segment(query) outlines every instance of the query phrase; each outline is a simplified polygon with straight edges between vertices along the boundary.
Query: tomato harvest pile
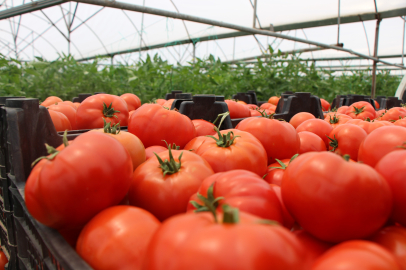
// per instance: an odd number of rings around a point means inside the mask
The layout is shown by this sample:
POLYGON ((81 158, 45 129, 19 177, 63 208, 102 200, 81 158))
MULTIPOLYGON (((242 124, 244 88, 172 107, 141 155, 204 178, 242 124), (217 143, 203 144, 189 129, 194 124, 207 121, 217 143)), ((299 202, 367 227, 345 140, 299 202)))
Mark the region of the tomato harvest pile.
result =
POLYGON ((143 269, 147 270, 216 269, 272 269, 313 270, 355 269, 406 270, 406 109, 402 107, 378 110, 366 100, 331 110, 329 102, 323 100, 316 106, 323 109, 324 119, 317 118, 310 112, 297 113, 287 121, 273 118, 280 102, 278 96, 259 106, 236 100, 226 100, 228 111, 211 122, 200 119, 192 119, 172 107, 173 100, 159 100, 141 105, 139 98, 131 93, 118 96, 97 93, 76 104, 51 96, 41 103, 48 111, 56 131, 64 132, 62 144, 53 142, 44 146, 48 155, 31 157, 32 168, 23 187, 25 207, 36 221, 57 231, 92 269, 143 269), (240 119, 233 129, 223 129, 222 123, 230 119, 240 119))

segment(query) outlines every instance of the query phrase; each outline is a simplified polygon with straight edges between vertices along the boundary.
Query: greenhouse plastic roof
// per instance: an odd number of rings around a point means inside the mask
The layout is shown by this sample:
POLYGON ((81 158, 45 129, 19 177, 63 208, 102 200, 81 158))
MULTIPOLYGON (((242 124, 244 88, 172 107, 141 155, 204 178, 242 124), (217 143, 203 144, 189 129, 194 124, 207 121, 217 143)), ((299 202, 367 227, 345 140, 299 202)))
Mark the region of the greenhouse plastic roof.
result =
MULTIPOLYGON (((77 60, 87 60, 99 55, 114 56, 114 62, 131 62, 156 53, 170 62, 185 64, 193 59, 193 54, 200 58, 206 58, 211 54, 223 61, 231 61, 259 56, 267 50, 269 45, 282 51, 289 51, 315 47, 311 45, 263 35, 254 35, 216 26, 149 14, 83 3, 48 0, 37 1, 21 0, 0 0, 0 31, 0 53, 9 57, 17 57, 22 60, 31 60, 38 56, 48 60, 54 60, 61 54, 72 54, 77 60), (7 18, 9 13, 31 3, 63 3, 54 6, 7 18)), ((257 2, 255 27, 269 30, 272 24, 274 31, 290 36, 327 44, 344 43, 344 48, 373 57, 376 22, 376 9, 382 18, 380 25, 378 48, 378 56, 391 57, 384 60, 401 65, 405 47, 404 41, 406 6, 406 0, 360 0, 356 1, 348 0, 333 1, 317 0, 220 0, 122 0, 120 2, 190 15, 208 19, 252 28, 254 19, 254 2, 257 2), (337 21, 339 10, 340 16, 339 41, 337 21)), ((345 57, 355 58, 351 54, 330 49, 302 53, 301 58, 330 59, 345 57)), ((348 62, 330 60, 316 62, 321 66, 343 65, 348 62)), ((351 64, 367 65, 373 62, 369 60, 358 59, 351 64)), ((100 3, 115 2, 104 0, 100 3)))

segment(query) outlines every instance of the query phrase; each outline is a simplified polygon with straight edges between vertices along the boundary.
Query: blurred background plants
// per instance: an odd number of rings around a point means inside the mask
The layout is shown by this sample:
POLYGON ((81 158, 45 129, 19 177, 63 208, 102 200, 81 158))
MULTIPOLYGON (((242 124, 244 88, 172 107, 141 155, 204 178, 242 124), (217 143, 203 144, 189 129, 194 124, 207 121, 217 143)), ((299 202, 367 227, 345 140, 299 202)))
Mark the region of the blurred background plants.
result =
MULTIPOLYGON (((270 96, 279 95, 285 91, 308 92, 331 101, 338 94, 370 94, 371 84, 371 75, 366 71, 354 71, 337 74, 327 70, 316 69, 312 63, 300 61, 297 55, 283 56, 279 52, 271 55, 266 61, 260 60, 254 63, 225 63, 211 56, 207 59, 196 59, 194 63, 184 66, 175 66, 169 64, 157 55, 152 57, 148 56, 145 61, 138 62, 133 64, 102 65, 102 59, 89 63, 78 62, 71 56, 62 56, 55 61, 50 62, 37 57, 36 61, 24 63, 15 59, 7 58, 0 54, 0 96, 23 96, 37 98, 43 100, 48 96, 54 95, 68 101, 80 93, 104 92, 119 95, 126 93, 134 93, 140 97, 143 102, 149 102, 156 98, 164 98, 165 93, 175 90, 196 94, 210 94, 223 95, 229 99, 233 93, 255 90, 258 96, 258 100, 267 100, 270 96)), ((391 75, 389 71, 379 71, 377 77, 377 95, 393 96, 402 77, 391 75)))

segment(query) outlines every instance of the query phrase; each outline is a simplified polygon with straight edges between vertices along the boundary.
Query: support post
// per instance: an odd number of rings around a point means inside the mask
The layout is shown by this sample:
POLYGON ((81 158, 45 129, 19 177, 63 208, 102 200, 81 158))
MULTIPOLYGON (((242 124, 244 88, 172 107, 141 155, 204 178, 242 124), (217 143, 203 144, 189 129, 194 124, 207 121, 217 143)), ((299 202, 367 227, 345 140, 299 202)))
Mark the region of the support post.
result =
POLYGON ((196 43, 195 42, 191 43, 193 44, 193 63, 197 62, 196 61, 196 43))
POLYGON ((340 0, 338 0, 338 20, 337 24, 338 24, 337 41, 337 44, 339 44, 340 30, 340 20, 341 22, 340 17, 340 0))
MULTIPOLYGON (((379 35, 379 28, 381 20, 381 19, 379 16, 379 14, 377 14, 377 19, 375 35, 374 52, 374 58, 378 57, 377 56, 378 49, 379 35)), ((375 98, 376 90, 376 75, 377 65, 377 61, 374 60, 373 63, 372 78, 371 97, 371 98, 375 98)))
POLYGON ((404 22, 403 23, 403 32, 402 47, 402 58, 401 62, 402 60, 401 64, 404 65, 404 49, 405 45, 404 47, 405 41, 405 29, 406 21, 406 17, 403 17, 404 22))
POLYGON ((256 28, 256 20, 257 14, 256 16, 257 6, 257 0, 254 0, 254 4, 253 11, 254 12, 253 17, 253 28, 256 28))

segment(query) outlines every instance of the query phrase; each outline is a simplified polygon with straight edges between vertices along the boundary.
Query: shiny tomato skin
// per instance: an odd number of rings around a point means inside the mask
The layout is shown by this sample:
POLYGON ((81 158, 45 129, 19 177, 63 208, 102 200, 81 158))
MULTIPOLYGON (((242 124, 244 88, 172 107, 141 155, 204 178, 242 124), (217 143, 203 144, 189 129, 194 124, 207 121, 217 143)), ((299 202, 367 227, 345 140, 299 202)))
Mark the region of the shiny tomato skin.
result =
POLYGON ((250 117, 250 110, 244 105, 240 103, 238 103, 232 100, 225 100, 226 103, 228 107, 228 109, 230 113, 230 118, 232 119, 239 118, 243 118, 250 117))
POLYGON ((298 135, 300 139, 300 145, 299 154, 301 154, 309 152, 316 152, 327 151, 325 143, 319 136, 314 133, 307 131, 301 131, 303 132, 298 132, 298 135))
POLYGON ((341 156, 350 155, 350 158, 357 161, 359 148, 364 139, 366 138, 367 134, 364 129, 355 125, 346 124, 335 127, 328 137, 334 140, 330 141, 329 150, 341 156), (337 142, 337 145, 334 144, 337 142))
POLYGON ((315 119, 315 116, 312 114, 305 112, 301 112, 294 115, 289 122, 295 129, 302 123, 307 120, 311 119, 315 119))
POLYGON ((115 124, 120 123, 121 126, 127 126, 128 122, 128 117, 129 115, 127 105, 124 100, 117 96, 106 94, 99 94, 88 97, 84 100, 79 107, 76 114, 76 123, 78 129, 88 129, 103 128, 104 124, 103 118, 108 122, 115 124), (107 117, 103 112, 103 104, 106 104, 107 108, 111 103, 113 108, 119 112, 114 113, 114 117, 107 117))
POLYGON ((400 119, 394 122, 394 125, 399 126, 406 127, 406 118, 402 118, 404 119, 400 119))
POLYGON ((324 111, 329 111, 331 105, 330 104, 327 100, 320 98, 320 100, 323 112, 324 111))
POLYGON ((120 205, 111 207, 104 210, 98 214, 88 222, 81 232, 76 247, 77 253, 94 269, 102 270, 117 269, 129 270, 132 269, 141 269, 148 245, 153 235, 160 225, 160 222, 150 213, 140 208, 129 206, 120 205))
POLYGON ((278 106, 277 105, 280 99, 280 97, 274 96, 273 96, 269 98, 268 103, 273 104, 274 106, 278 106))
POLYGON ((347 269, 378 270, 401 270, 400 266, 393 255, 388 251, 375 243, 363 240, 353 240, 344 242, 333 247, 322 255, 313 265, 312 270, 338 270, 347 269))
POLYGON ((360 126, 362 128, 369 134, 376 129, 388 125, 385 121, 376 121, 370 122, 359 119, 353 119, 349 121, 345 124, 352 124, 360 126))
POLYGON ((141 101, 137 95, 130 93, 126 93, 120 96, 126 103, 128 108, 128 111, 132 111, 138 109, 141 105, 141 101))
POLYGON ((216 127, 214 124, 202 119, 194 119, 196 120, 192 120, 192 122, 196 130, 196 136, 215 135, 216 133, 217 132, 213 129, 216 127))
POLYGON ((6 256, 3 251, 0 251, 0 270, 5 270, 5 266, 8 262, 8 260, 6 256))
MULTIPOLYGON (((308 269, 307 253, 291 232, 281 226, 261 224, 259 218, 240 211, 239 223, 231 224, 215 223, 212 214, 206 213, 189 213, 175 216, 164 222, 153 237, 148 249, 144 266, 144 270, 235 270, 249 270, 288 269, 303 270, 308 269)), ((222 220, 220 213, 217 219, 222 220)))
MULTIPOLYGON (((259 176, 251 172, 244 170, 234 170, 226 172, 217 173, 205 179, 200 186, 196 193, 192 195, 189 201, 195 201, 202 205, 202 202, 198 199, 197 194, 203 194, 205 197, 210 186, 213 185, 213 193, 215 198, 221 197, 225 198, 219 201, 219 207, 221 207, 224 203, 237 208, 241 211, 252 214, 265 219, 277 221, 282 224, 283 222, 281 205, 274 190, 259 176)), ((189 202, 187 206, 188 212, 197 209, 189 202)))
POLYGON ((391 219, 396 222, 397 222, 403 226, 406 226, 406 164, 406 150, 401 150, 399 151, 393 151, 384 156, 375 166, 375 170, 379 173, 385 178, 391 189, 393 194, 394 202, 393 210, 391 215, 391 219))
POLYGON ((379 103, 375 100, 374 101, 374 102, 376 109, 379 109, 380 107, 379 103))
POLYGON ((163 105, 166 101, 165 99, 157 99, 156 98, 155 103, 159 105, 163 105))
POLYGON ((172 105, 175 99, 170 99, 166 101, 162 104, 162 108, 163 107, 170 110, 172 107, 172 105))
POLYGON ((395 256, 402 267, 402 270, 406 270, 406 228, 399 226, 390 226, 382 229, 372 237, 369 239, 372 241, 387 249, 389 251, 395 256))
POLYGON ((133 172, 131 158, 129 154, 119 142, 108 135, 97 132, 88 132, 80 135, 65 148, 59 147, 60 151, 53 160, 42 159, 33 169, 25 184, 25 200, 27 208, 33 217, 43 224, 53 228, 66 230, 79 228, 86 224, 92 217, 105 208, 118 204, 125 196, 129 188, 133 172))
POLYGON ((270 103, 265 103, 261 105, 260 108, 261 109, 267 109, 274 112, 276 108, 276 105, 274 105, 270 103))
POLYGON ((274 191, 281 205, 283 222, 283 226, 290 230, 293 226, 295 223, 295 221, 286 208, 284 204, 282 199, 281 190, 280 186, 274 184, 270 184, 270 186, 274 191))
MULTIPOLYGON (((229 147, 222 147, 218 146, 213 138, 202 136, 197 137, 189 142, 184 149, 186 150, 190 150, 204 158, 210 165, 215 173, 219 172, 223 172, 231 170, 242 169, 254 172, 261 177, 264 175, 267 169, 267 155, 265 150, 260 141, 248 132, 242 131, 234 129, 220 131, 221 134, 228 134, 228 132, 233 132, 235 137, 239 135, 229 147)), ((217 133, 214 137, 218 139, 217 133)))
POLYGON ((388 121, 396 121, 405 117, 406 117, 406 109, 401 107, 393 107, 385 112, 382 116, 378 118, 379 120, 388 121))
POLYGON ((389 218, 393 203, 392 195, 388 183, 375 170, 367 165, 346 161, 341 157, 330 152, 313 152, 301 155, 291 162, 286 170, 282 180, 282 197, 286 207, 301 227, 314 236, 323 241, 336 242, 366 237, 376 232, 389 218))
POLYGON ((196 137, 196 130, 192 122, 188 117, 173 110, 168 110, 157 104, 144 104, 131 115, 128 126, 128 131, 141 139, 145 147, 147 147, 155 145, 166 146, 165 140, 169 145, 174 143, 182 148, 191 140, 196 137))
POLYGON ((330 124, 323 120, 319 119, 310 119, 305 121, 296 128, 297 133, 304 131, 308 131, 313 133, 319 136, 324 142, 327 148, 329 145, 330 140, 326 137, 330 134, 333 129, 333 128, 330 124))
POLYGON ((347 110, 349 107, 350 106, 342 106, 337 109, 337 113, 340 113, 345 114, 347 110))
POLYGON ((310 255, 310 256, 313 262, 330 248, 334 245, 333 244, 326 242, 320 240, 314 237, 305 231, 305 230, 302 229, 300 230, 293 231, 293 233, 297 238, 306 248, 306 249, 310 255))
POLYGON ((247 104, 246 107, 247 107, 251 110, 255 110, 259 108, 257 105, 253 104, 247 104))
MULTIPOLYGON (((105 133, 106 134, 114 138, 120 142, 128 152, 130 154, 133 166, 133 170, 135 170, 138 166, 144 162, 145 162, 146 158, 145 149, 140 139, 133 134, 130 133, 125 131, 121 131, 117 134, 105 133)), ((90 132, 95 132, 93 131, 104 133, 103 129, 99 129, 97 130, 93 130, 90 132)))
POLYGON ((40 105, 46 107, 51 106, 49 105, 53 105, 60 102, 64 102, 63 101, 61 98, 54 96, 49 96, 51 97, 47 97, 40 105))
POLYGON ((345 113, 354 119, 360 119, 364 120, 368 118, 372 120, 373 118, 374 120, 376 116, 376 112, 372 105, 368 102, 364 101, 360 101, 352 104, 349 107, 345 113), (360 112, 356 112, 356 108, 360 110, 360 112))
POLYGON ((50 110, 48 110, 49 113, 52 121, 55 127, 56 131, 60 132, 58 131, 72 130, 72 127, 68 118, 62 113, 56 111, 50 110))
POLYGON ((76 119, 76 109, 66 104, 62 103, 58 103, 57 105, 51 105, 47 107, 49 111, 50 110, 51 110, 59 112, 64 114, 68 119, 71 125, 72 129, 73 130, 77 130, 76 119))
POLYGON ((353 119, 349 116, 344 114, 335 114, 331 115, 328 115, 324 120, 328 123, 334 128, 338 126, 346 123, 353 119))
MULTIPOLYGON (((174 215, 185 212, 190 196, 196 192, 204 179, 215 173, 210 166, 204 159, 192 152, 180 150, 171 150, 173 156, 176 162, 179 162, 179 157, 182 152, 181 167, 179 171, 173 174, 166 174, 165 177, 156 157, 152 157, 142 164, 135 170, 128 194, 130 205, 140 207, 148 211, 162 221, 174 215)), ((169 151, 158 153, 158 156, 164 161, 169 159, 169 151)))
POLYGON ((168 150, 168 148, 167 147, 159 146, 151 146, 145 149, 146 159, 147 160, 152 157, 156 157, 155 156, 154 152, 158 154, 158 153, 163 152, 168 150))
MULTIPOLYGON (((274 163, 273 163, 268 166, 268 170, 266 174, 263 179, 270 184, 274 184, 278 186, 281 186, 283 175, 285 171, 283 168, 277 168, 282 166, 277 162, 276 162, 274 163)), ((284 159, 279 161, 283 162, 287 167, 291 159, 284 159)))
POLYGON ((288 123, 274 119, 270 119, 263 117, 258 118, 250 118, 242 120, 236 127, 236 129, 250 133, 258 139, 266 150, 268 159, 268 164, 272 162, 276 159, 283 159, 290 158, 294 155, 297 154, 300 148, 300 139, 296 131, 292 125, 288 123))
POLYGON ((385 126, 387 127, 382 127, 375 130, 368 135, 362 143, 359 149, 358 158, 359 161, 373 167, 378 163, 380 159, 390 152, 395 151, 402 150, 397 146, 401 146, 406 140, 406 129, 402 127, 398 126, 385 126))

